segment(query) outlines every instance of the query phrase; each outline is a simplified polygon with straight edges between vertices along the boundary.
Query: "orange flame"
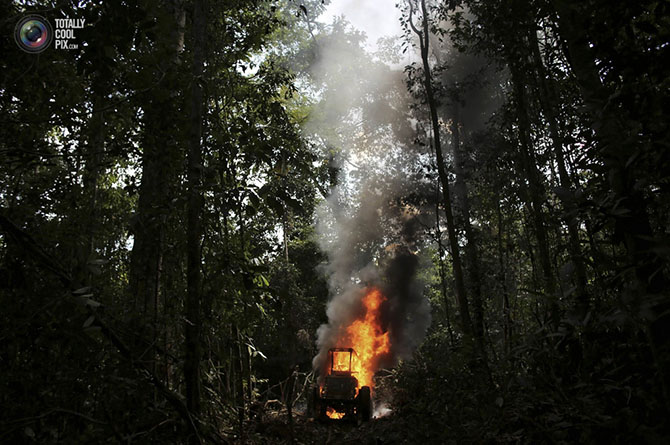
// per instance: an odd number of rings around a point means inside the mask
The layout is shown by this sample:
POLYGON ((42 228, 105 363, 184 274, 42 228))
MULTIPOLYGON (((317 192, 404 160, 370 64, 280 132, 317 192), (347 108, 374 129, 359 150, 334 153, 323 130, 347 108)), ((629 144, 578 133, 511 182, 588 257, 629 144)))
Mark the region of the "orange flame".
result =
POLYGON ((383 332, 380 317, 380 306, 387 300, 377 288, 371 288, 364 297, 362 301, 366 311, 364 317, 353 322, 346 330, 349 338, 350 343, 356 352, 352 365, 352 369, 358 380, 358 388, 365 386, 374 387, 373 379, 380 357, 390 351, 390 342, 388 332, 383 332))
POLYGON ((333 371, 349 371, 350 367, 350 353, 347 351, 333 351, 333 371))
POLYGON ((357 378, 358 382, 357 390, 364 386, 374 387, 373 377, 378 365, 380 357, 390 351, 390 344, 389 333, 382 330, 380 311, 381 304, 387 300, 377 288, 370 288, 361 300, 366 311, 363 317, 356 320, 348 326, 338 340, 337 345, 351 347, 356 351, 350 360, 350 353, 346 351, 334 351, 332 358, 332 372, 350 371, 357 378))
POLYGON ((341 419, 344 417, 345 413, 341 413, 330 407, 328 407, 326 411, 327 416, 332 419, 341 419))

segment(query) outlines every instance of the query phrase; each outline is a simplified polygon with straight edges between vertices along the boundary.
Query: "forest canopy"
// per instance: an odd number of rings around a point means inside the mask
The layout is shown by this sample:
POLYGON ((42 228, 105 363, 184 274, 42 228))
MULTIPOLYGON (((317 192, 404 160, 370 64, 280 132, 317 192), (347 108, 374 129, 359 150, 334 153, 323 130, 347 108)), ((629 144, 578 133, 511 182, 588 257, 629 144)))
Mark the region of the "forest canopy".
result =
POLYGON ((12 0, 0 4, 0 352, 0 443, 666 443, 670 438, 670 131, 670 3, 664 0, 416 0, 347 2, 345 15, 329 15, 332 0, 228 0, 50 1, 12 0), (326 415, 327 376, 343 376, 352 366, 356 406, 338 402, 326 415), (346 18, 366 15, 371 29, 390 14, 398 15, 395 33, 373 41, 346 18), (335 364, 332 348, 354 348, 353 359, 335 364))

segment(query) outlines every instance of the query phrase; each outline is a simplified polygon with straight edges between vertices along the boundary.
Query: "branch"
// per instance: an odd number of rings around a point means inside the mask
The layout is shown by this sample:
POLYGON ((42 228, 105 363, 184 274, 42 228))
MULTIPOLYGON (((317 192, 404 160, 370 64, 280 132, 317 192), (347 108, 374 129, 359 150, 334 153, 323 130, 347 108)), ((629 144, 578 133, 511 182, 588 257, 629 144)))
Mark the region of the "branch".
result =
POLYGON ((409 7, 410 8, 408 21, 411 28, 419 37, 421 42, 422 36, 422 32, 417 29, 413 22, 412 15, 413 17, 414 11, 413 4, 412 0, 407 0, 409 7))
POLYGON ((72 280, 70 276, 59 266, 57 261, 53 259, 34 241, 32 237, 19 228, 7 218, 0 214, 0 228, 6 233, 18 244, 25 248, 37 262, 57 276, 66 287, 70 287, 72 280))
POLYGON ((307 24, 308 30, 308 31, 314 42, 316 49, 319 49, 319 44, 314 34, 311 26, 311 22, 308 16, 306 7, 304 5, 300 5, 299 7, 302 12, 304 13, 304 17, 307 24))
POLYGON ((422 24, 423 22, 424 34, 424 39, 425 41, 423 46, 424 46, 426 53, 428 52, 429 44, 429 36, 430 34, 428 24, 428 15, 425 0, 421 0, 421 4, 423 17, 422 24))
POLYGON ((309 384, 311 384, 313 380, 313 371, 306 374, 304 382, 301 389, 298 394, 294 399, 292 402, 293 407, 297 401, 302 397, 309 384))

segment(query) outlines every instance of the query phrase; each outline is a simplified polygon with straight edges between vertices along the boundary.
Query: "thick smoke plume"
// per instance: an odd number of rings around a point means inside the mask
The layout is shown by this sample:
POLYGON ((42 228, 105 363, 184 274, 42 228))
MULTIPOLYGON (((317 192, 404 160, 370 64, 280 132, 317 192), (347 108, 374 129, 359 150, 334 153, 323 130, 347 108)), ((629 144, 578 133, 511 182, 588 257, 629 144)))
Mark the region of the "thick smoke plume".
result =
POLYGON ((423 338, 431 320, 429 303, 423 292, 423 284, 417 277, 421 261, 416 253, 419 222, 424 212, 411 197, 422 194, 423 183, 416 161, 419 155, 411 139, 414 129, 409 113, 403 73, 369 57, 362 49, 360 42, 340 25, 335 24, 332 33, 319 40, 319 59, 312 71, 313 79, 322 82, 321 101, 311 119, 311 131, 330 148, 331 166, 339 171, 336 183, 332 185, 330 195, 319 208, 317 226, 321 247, 328 255, 328 263, 323 266, 329 277, 331 297, 327 307, 328 323, 321 326, 317 333, 318 354, 313 361, 315 369, 320 369, 323 377, 329 348, 337 346, 346 347, 356 345, 338 344, 338 339, 346 338, 345 329, 366 312, 361 300, 370 287, 380 289, 386 299, 380 308, 382 329, 389 334, 391 344, 390 353, 378 358, 375 369, 393 365, 400 359, 409 357, 423 338))

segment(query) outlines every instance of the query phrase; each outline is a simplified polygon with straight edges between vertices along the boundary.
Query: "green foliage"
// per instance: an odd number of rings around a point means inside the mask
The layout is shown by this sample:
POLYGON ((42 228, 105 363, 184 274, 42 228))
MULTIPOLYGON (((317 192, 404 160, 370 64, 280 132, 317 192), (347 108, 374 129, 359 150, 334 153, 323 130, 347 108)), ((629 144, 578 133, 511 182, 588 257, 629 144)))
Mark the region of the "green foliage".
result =
MULTIPOLYGON (((368 199, 397 187, 395 198, 381 204, 378 225, 352 229, 374 231, 382 241, 346 247, 383 262, 391 245, 404 237, 408 218, 418 224, 410 244, 421 259, 421 278, 433 308, 433 326, 416 354, 380 378, 379 394, 388 394, 394 415, 352 435, 418 443, 664 443, 668 436, 668 299, 668 70, 668 5, 656 0, 629 2, 542 0, 428 2, 433 87, 445 148, 462 147, 461 165, 444 149, 448 173, 466 192, 456 199, 455 233, 460 247, 473 249, 479 261, 479 280, 466 263, 466 285, 481 292, 484 333, 479 346, 462 333, 451 283, 453 274, 431 152, 423 68, 413 63, 400 74, 362 50, 363 35, 338 18, 330 26, 316 21, 326 1, 208 2, 203 76, 194 76, 193 2, 136 2, 4 2, 0 7, 2 34, 9 37, 18 18, 34 10, 49 17, 83 17, 90 25, 77 32, 81 50, 25 54, 8 38, 0 40, 0 218, 0 378, 0 443, 163 443, 210 442, 287 440, 294 431, 245 437, 268 399, 287 401, 288 377, 310 375, 316 329, 325 321, 328 290, 324 254, 313 224, 318 205, 339 183, 342 212, 354 211, 368 199), (201 181, 193 194, 203 201, 197 243, 201 253, 198 321, 186 316, 188 222, 187 155, 191 143, 191 93, 198 84, 203 90, 201 181), (193 344, 201 351, 202 408, 197 418, 184 406, 185 329, 197 323, 200 329, 193 344), (469 234, 461 197, 469 199, 469 234), (351 146, 359 148, 360 159, 345 158, 351 146), (352 188, 367 184, 357 203, 352 188)), ((407 37, 397 46, 388 41, 380 55, 394 60, 417 43, 407 37)), ((406 3, 401 4, 404 27, 410 37, 406 3)), ((304 437, 326 440, 318 429, 304 437)))
POLYGON ((394 386, 392 404, 395 415, 418 427, 401 437, 445 443, 495 442, 510 443, 567 443, 628 442, 661 443, 666 434, 663 417, 663 407, 658 405, 649 376, 656 374, 647 343, 632 343, 626 329, 617 322, 594 320, 582 328, 578 339, 562 334, 557 344, 555 335, 539 333, 529 337, 502 360, 490 363, 493 381, 488 384, 474 364, 463 362, 463 346, 449 347, 445 328, 436 327, 412 361, 403 363, 393 374, 394 386), (571 360, 582 354, 584 359, 571 360))
MULTIPOLYGON (((472 205, 471 218, 477 222, 477 247, 486 273, 479 284, 485 293, 486 365, 471 359, 469 342, 458 334, 450 335, 451 326, 444 310, 435 313, 439 320, 412 361, 405 362, 394 372, 393 399, 396 417, 414 426, 411 432, 394 431, 401 439, 441 443, 630 443, 661 443, 667 440, 667 380, 662 373, 668 362, 668 335, 660 326, 667 321, 667 258, 663 253, 667 229, 655 217, 667 211, 660 188, 649 184, 666 182, 665 151, 652 147, 665 144, 667 128, 654 105, 665 81, 655 73, 668 71, 645 57, 665 48, 653 42, 668 28, 659 2, 609 8, 602 2, 491 2, 465 1, 429 5, 431 29, 436 38, 436 94, 450 106, 456 102, 466 114, 468 105, 485 98, 475 111, 503 98, 484 126, 473 128, 473 119, 463 118, 460 142, 467 147, 466 180, 472 205), (524 117, 530 121, 526 130, 533 164, 544 172, 540 177, 541 206, 529 199, 533 180, 522 150, 524 117), (574 257, 567 226, 571 220, 579 225, 576 238, 587 282, 584 298, 577 290, 574 257), (543 284, 540 243, 552 252, 550 266, 558 281, 557 298, 543 284), (481 56, 499 71, 494 75, 483 70, 462 81, 458 78, 481 56), (541 240, 531 218, 538 213, 546 215, 547 240, 541 240), (558 310, 561 314, 556 324, 548 323, 550 312, 558 310), (539 58, 532 58, 534 41, 539 40, 539 58), (608 95, 600 99, 588 89, 595 89, 608 95), (568 178, 559 177, 561 166, 567 170, 568 178), (580 52, 579 45, 590 46, 589 53, 580 52), (574 28, 559 18, 569 16, 574 28), (653 240, 660 250, 640 240, 653 240), (551 146, 557 143, 564 159, 551 146), (661 131, 652 135, 651 126, 661 131)), ((421 69, 408 66, 408 88, 422 101, 421 69)))
MULTIPOLYGON (((143 2, 119 7, 94 3, 54 10, 54 16, 84 17, 91 25, 77 33, 81 51, 63 52, 48 50, 37 58, 12 47, 4 48, 1 109, 3 113, 0 177, 2 215, 25 230, 79 286, 85 286, 112 330, 101 330, 95 318, 59 295, 67 291, 45 267, 22 253, 22 243, 2 238, 0 267, 4 281, 0 297, 10 310, 3 312, 3 362, 12 366, 2 375, 9 389, 2 394, 2 441, 72 442, 137 441, 175 442, 187 437, 190 426, 179 406, 160 387, 178 394, 185 391, 181 377, 185 286, 186 196, 182 172, 187 137, 184 101, 194 81, 203 82, 206 93, 203 150, 203 271, 202 306, 205 327, 200 340, 208 346, 204 368, 206 405, 199 429, 202 434, 218 434, 233 424, 240 399, 248 407, 259 392, 251 387, 261 381, 251 369, 267 357, 252 339, 269 325, 268 338, 285 329, 282 324, 269 324, 276 303, 290 298, 274 278, 281 241, 275 236, 285 220, 310 221, 319 178, 311 171, 316 158, 301 136, 286 99, 295 91, 292 74, 264 50, 285 24, 268 1, 254 6, 240 1, 209 5, 205 77, 197 80, 188 77, 192 53, 190 1, 173 11, 168 3, 143 2), (151 278, 137 272, 131 257, 143 226, 161 232, 159 291, 152 309, 128 285, 151 278), (136 366, 146 366, 152 377, 137 372, 136 366), (162 172, 153 184, 148 178, 157 171, 162 172), (183 38, 183 50, 173 44, 183 38), (149 195, 155 205, 143 205, 149 195)), ((314 282, 300 298, 311 299, 322 313, 323 283, 313 270, 313 258, 320 258, 314 244, 295 238, 297 271, 314 282)), ((19 6, 8 4, 2 16, 19 18, 19 6)), ((15 20, 5 20, 2 26, 10 36, 15 20)), ((291 237, 303 236, 301 227, 291 237)))

